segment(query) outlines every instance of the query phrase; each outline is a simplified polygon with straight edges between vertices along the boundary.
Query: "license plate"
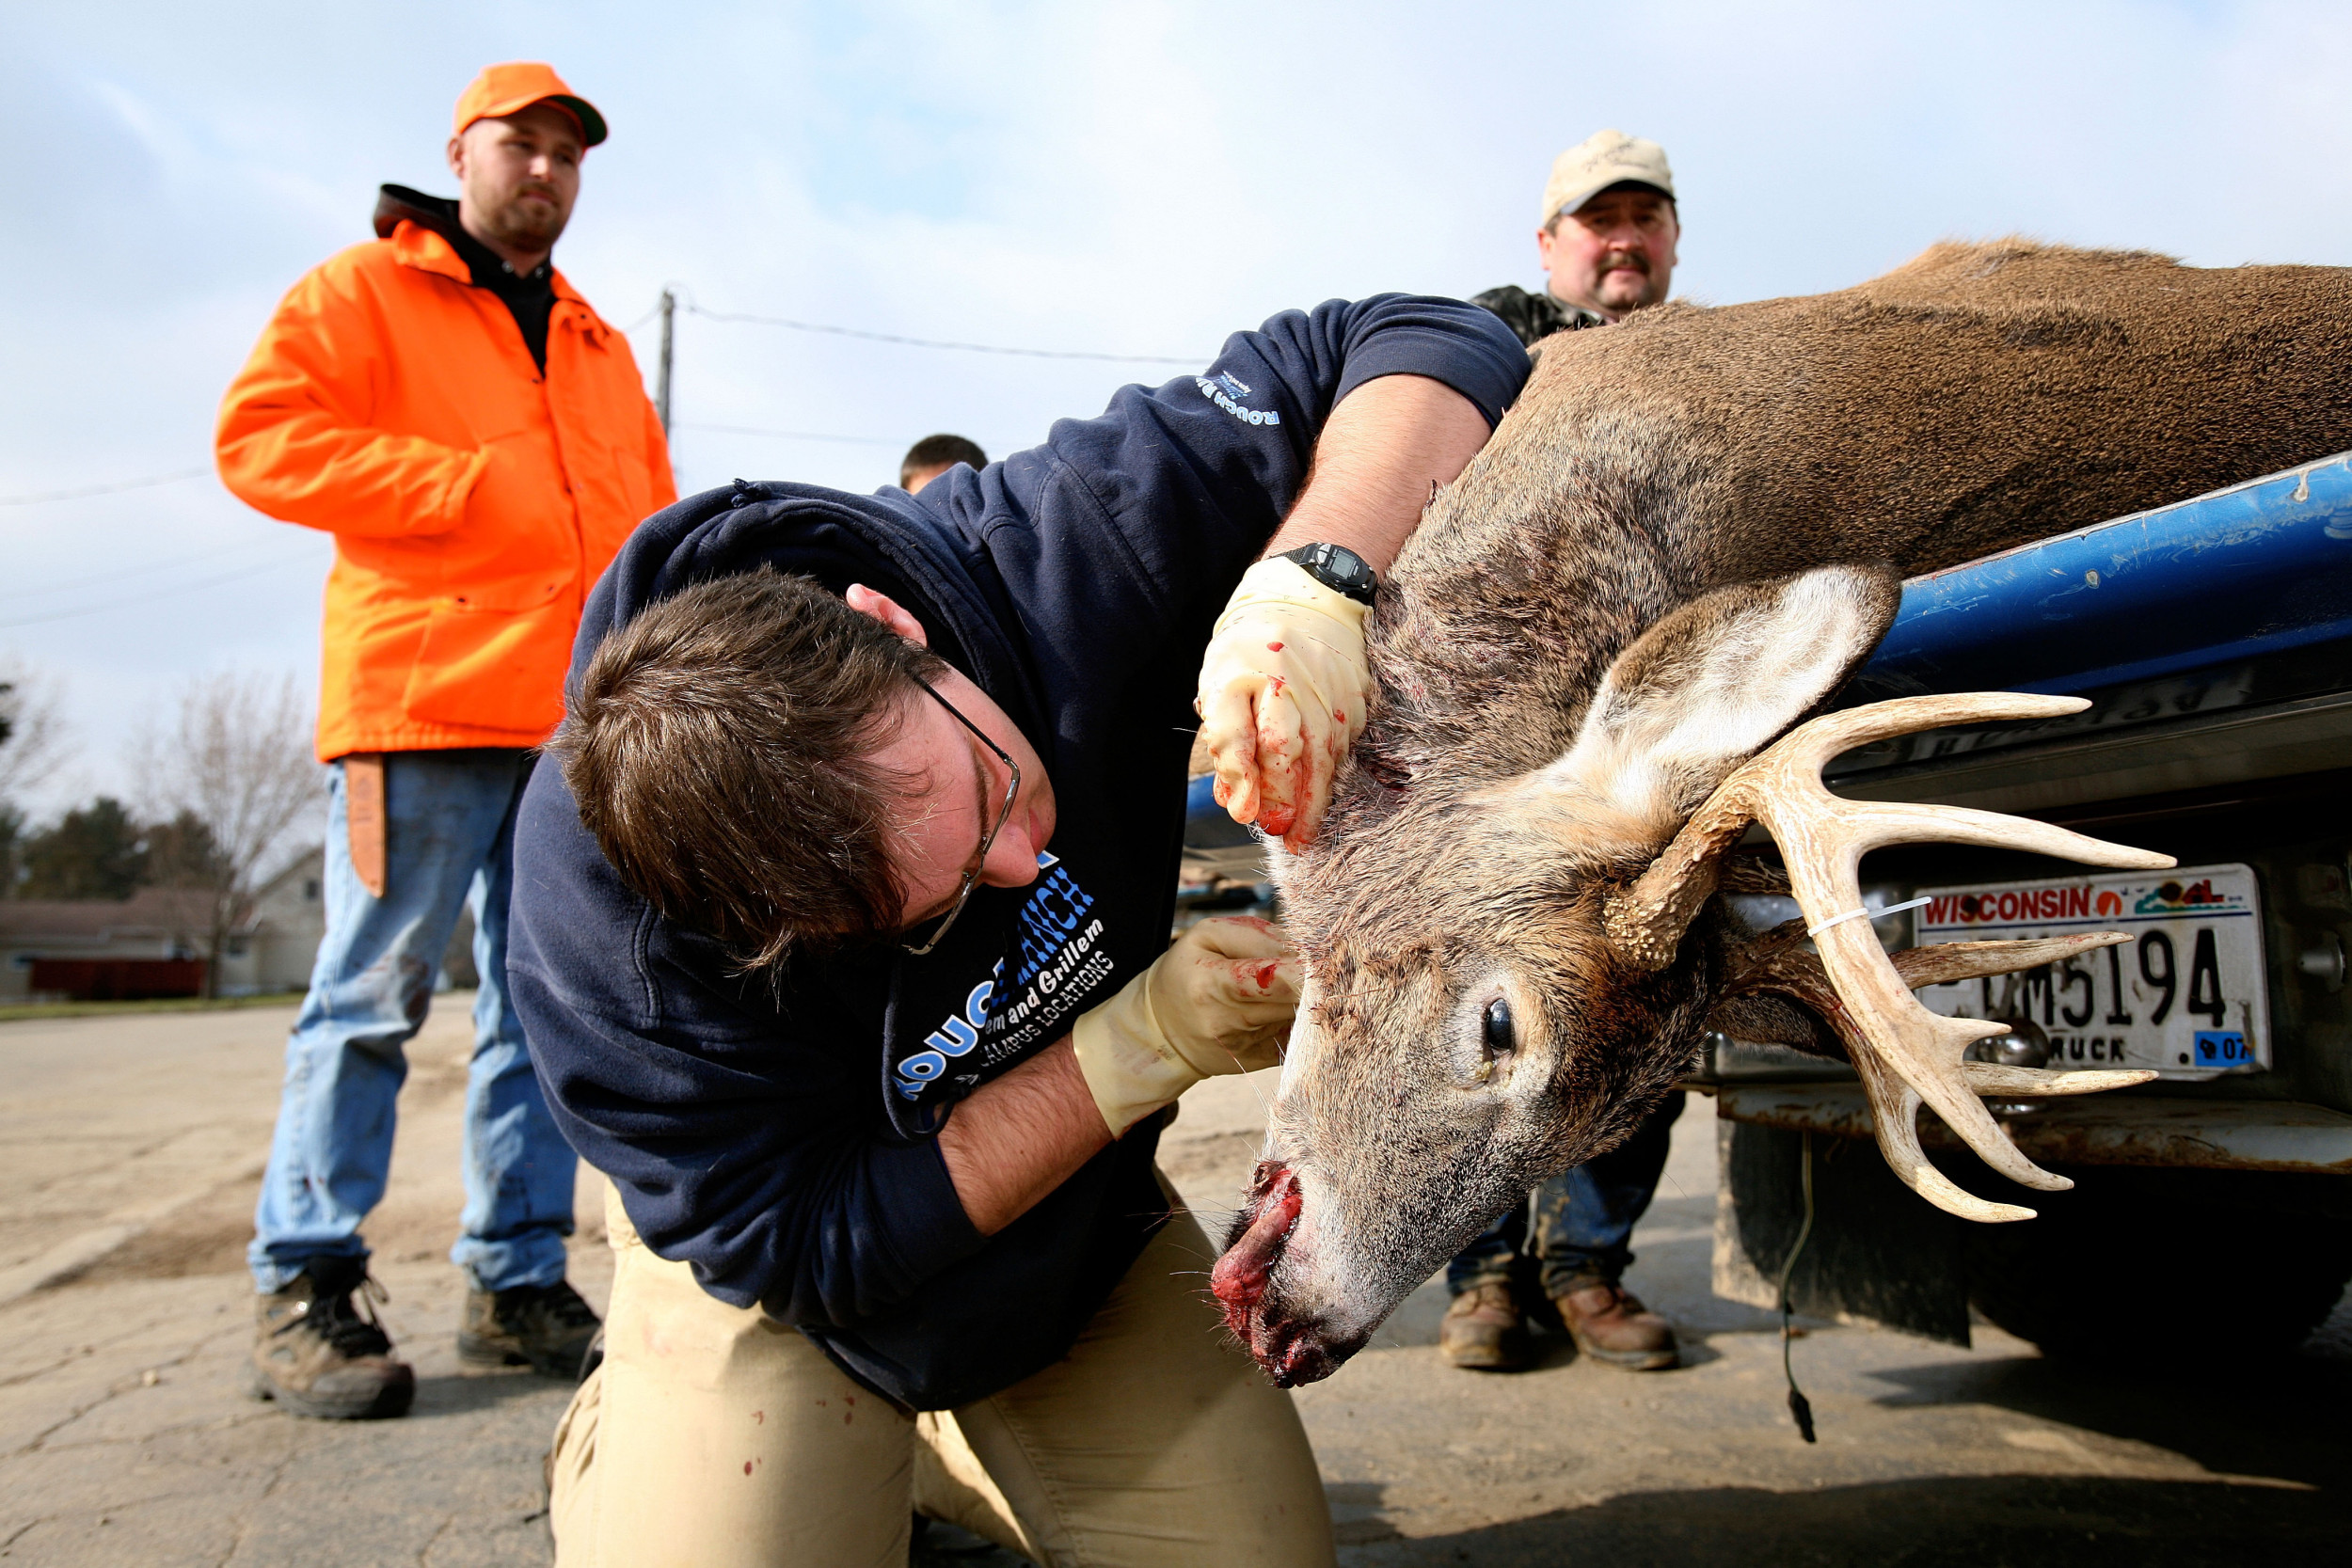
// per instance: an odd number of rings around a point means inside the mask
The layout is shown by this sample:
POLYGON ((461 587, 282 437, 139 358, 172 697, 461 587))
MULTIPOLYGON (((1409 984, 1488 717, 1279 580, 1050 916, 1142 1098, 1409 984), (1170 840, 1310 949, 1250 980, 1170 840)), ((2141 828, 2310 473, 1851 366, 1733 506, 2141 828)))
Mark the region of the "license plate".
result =
POLYGON ((2051 1068, 2149 1068, 2170 1079, 2265 1069, 2270 1060, 2266 980, 2256 876, 2247 864, 2222 864, 2155 873, 1917 889, 1929 901, 1914 912, 1917 943, 2018 939, 2106 929, 2129 932, 2131 942, 2023 973, 1928 987, 1916 993, 1927 1006, 1942 1015, 2033 1022, 2048 1037, 2051 1068))

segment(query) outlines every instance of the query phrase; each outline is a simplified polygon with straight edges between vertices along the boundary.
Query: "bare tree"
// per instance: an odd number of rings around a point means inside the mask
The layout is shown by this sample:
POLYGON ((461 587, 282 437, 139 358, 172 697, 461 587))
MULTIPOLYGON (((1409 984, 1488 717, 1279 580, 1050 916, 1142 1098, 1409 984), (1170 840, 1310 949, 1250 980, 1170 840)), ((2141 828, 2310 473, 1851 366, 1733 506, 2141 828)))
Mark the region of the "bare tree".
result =
POLYGON ((22 791, 37 787, 52 777, 70 755, 56 687, 51 679, 16 658, 0 656, 0 800, 14 800, 22 791))
POLYGON ((25 817, 21 795, 47 782, 67 760, 71 751, 55 683, 14 657, 0 657, 0 897, 11 896, 19 879, 18 858, 25 817))
POLYGON ((321 799, 319 768, 311 754, 310 708, 293 676, 227 673, 187 680, 178 690, 169 721, 149 723, 134 744, 133 760, 144 812, 162 831, 151 831, 150 880, 179 893, 185 927, 206 959, 206 994, 217 995, 221 959, 251 910, 262 868, 271 864, 294 830, 321 799))

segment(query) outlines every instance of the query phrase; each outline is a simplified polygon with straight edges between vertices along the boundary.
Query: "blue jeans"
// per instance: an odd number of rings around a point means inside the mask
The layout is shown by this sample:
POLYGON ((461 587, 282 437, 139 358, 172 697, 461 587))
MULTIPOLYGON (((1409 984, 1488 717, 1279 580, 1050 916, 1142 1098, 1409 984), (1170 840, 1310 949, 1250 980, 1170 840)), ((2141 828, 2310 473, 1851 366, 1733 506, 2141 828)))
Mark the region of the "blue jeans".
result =
POLYGON ((262 1292, 283 1289, 312 1259, 368 1256, 358 1227, 384 1195, 393 1140, 396 1099, 406 1073, 404 1045, 421 1027, 460 907, 471 898, 478 986, 462 1148, 466 1201, 452 1258, 484 1291, 555 1283, 565 1275, 564 1238, 572 1232, 576 1157, 555 1128, 536 1080, 504 976, 516 809, 532 767, 530 752, 484 749, 386 755, 387 893, 377 899, 360 882, 350 859, 343 766, 330 768, 325 882, 326 933, 287 1051, 287 1074, 247 1260, 262 1292))
POLYGON ((1447 1284, 1454 1294, 1486 1283, 1527 1283, 1534 1273, 1547 1299, 1620 1277, 1634 1257, 1628 1244, 1632 1229, 1652 1200, 1670 1149, 1672 1125, 1683 1110, 1684 1094, 1672 1092, 1620 1146, 1536 1186, 1530 1198, 1499 1217, 1447 1266, 1447 1284))

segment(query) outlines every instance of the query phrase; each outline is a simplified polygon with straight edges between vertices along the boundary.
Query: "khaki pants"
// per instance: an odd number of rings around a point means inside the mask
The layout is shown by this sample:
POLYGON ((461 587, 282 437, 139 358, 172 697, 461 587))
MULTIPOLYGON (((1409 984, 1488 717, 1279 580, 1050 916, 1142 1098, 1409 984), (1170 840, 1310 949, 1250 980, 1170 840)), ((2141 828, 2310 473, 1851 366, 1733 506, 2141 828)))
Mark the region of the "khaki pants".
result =
POLYGON ((909 1554, 911 1511, 954 1522, 1051 1568, 1327 1568, 1335 1553, 1317 1468, 1294 1408, 1225 1338, 1201 1285, 1215 1254, 1195 1220, 1182 1213, 1157 1234, 1064 1359, 999 1394, 951 1412, 909 1418, 852 1382, 794 1329, 706 1295, 686 1267, 649 1253, 608 1188, 607 1216, 616 1264, 603 1366, 583 1384, 559 1426, 551 1458, 552 1514, 560 1568, 903 1568, 909 1554))

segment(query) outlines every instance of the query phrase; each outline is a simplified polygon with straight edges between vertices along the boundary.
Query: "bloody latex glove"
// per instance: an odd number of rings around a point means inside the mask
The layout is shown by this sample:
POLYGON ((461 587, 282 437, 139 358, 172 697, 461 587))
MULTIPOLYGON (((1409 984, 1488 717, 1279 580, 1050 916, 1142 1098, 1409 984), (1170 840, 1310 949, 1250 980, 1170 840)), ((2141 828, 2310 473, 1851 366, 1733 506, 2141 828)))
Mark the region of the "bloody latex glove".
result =
POLYGON ((1300 974, 1295 951, 1269 923, 1250 917, 1202 920, 1179 936, 1168 951, 1106 1002, 1080 1016, 1072 1031, 1073 1049, 1083 1076, 1114 1136, 1171 1101, 1204 1077, 1245 1072, 1277 1065, 1295 1011, 1300 974))
POLYGON ((1239 823, 1254 821, 1295 851, 1313 842, 1325 814, 1337 767, 1364 725, 1373 691, 1361 625, 1368 607, 1318 582, 1294 561, 1273 557, 1248 568, 1216 625, 1203 659, 1196 705, 1216 772, 1215 797, 1239 823))

